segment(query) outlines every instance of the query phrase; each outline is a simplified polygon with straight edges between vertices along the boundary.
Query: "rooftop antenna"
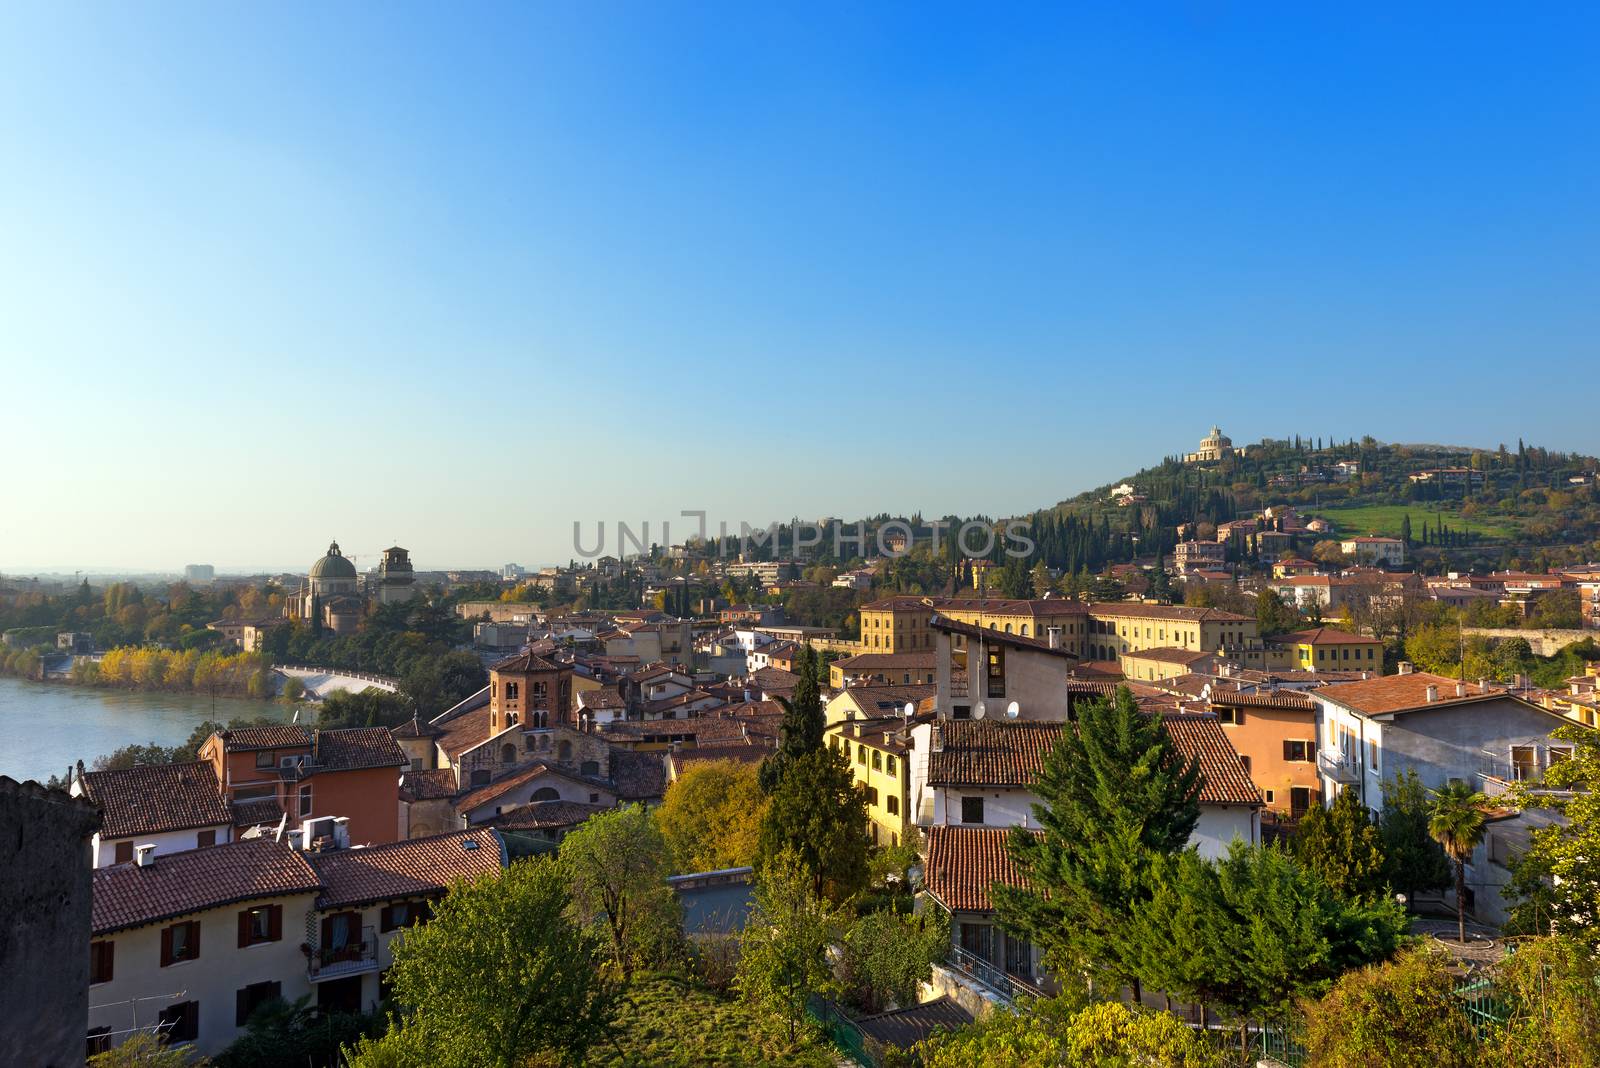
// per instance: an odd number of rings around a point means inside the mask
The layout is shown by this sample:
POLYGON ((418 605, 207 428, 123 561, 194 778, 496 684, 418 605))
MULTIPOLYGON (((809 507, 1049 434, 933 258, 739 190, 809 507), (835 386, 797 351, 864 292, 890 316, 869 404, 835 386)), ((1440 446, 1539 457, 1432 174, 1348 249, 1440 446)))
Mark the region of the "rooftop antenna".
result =
POLYGON ((1017 719, 1020 713, 1020 707, 1019 702, 1013 700, 1008 705, 1005 712, 1007 718, 1013 720, 1017 719))
POLYGON ((908 720, 914 717, 915 711, 915 704, 912 702, 907 702, 902 710, 904 718, 908 720))
POLYGON ((987 714, 986 703, 979 701, 971 713, 974 720, 983 720, 987 714))

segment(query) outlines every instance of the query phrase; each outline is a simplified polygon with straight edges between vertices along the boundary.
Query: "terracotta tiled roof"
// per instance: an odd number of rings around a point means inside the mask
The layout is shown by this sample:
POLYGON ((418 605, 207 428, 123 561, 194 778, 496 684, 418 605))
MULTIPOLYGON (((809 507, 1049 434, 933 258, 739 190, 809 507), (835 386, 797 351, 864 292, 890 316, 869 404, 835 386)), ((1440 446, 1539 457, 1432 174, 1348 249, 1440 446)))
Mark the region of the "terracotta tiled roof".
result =
POLYGON ((858 685, 839 690, 832 700, 847 698, 866 715, 872 716, 897 714, 908 703, 918 703, 936 694, 936 685, 929 683, 915 684, 879 685, 858 685))
POLYGON ((791 693, 797 686, 799 679, 797 674, 771 666, 754 671, 749 677, 763 692, 784 695, 791 693))
POLYGON ((492 826, 509 830, 516 829, 541 829, 571 826, 582 822, 597 813, 609 811, 607 806, 559 800, 530 803, 516 808, 495 817, 490 821, 492 826))
POLYGON ((1378 677, 1363 681, 1323 687, 1315 692, 1317 697, 1367 715, 1381 715, 1506 698, 1515 699, 1515 695, 1503 687, 1490 685, 1482 688, 1476 683, 1464 684, 1465 693, 1457 697, 1458 680, 1422 672, 1378 677), (1435 687, 1436 694, 1434 702, 1427 701, 1427 688, 1435 687))
MULTIPOLYGON (((1068 725, 1059 723, 968 721, 948 721, 942 724, 942 750, 930 753, 928 777, 929 786, 980 786, 1028 788, 1038 779, 1045 758, 1068 725)), ((1203 804, 1260 804, 1260 799, 1234 748, 1213 716, 1166 714, 1163 718, 1176 749, 1189 760, 1198 762, 1205 781, 1198 799, 1203 804)))
POLYGON ((1005 598, 969 598, 933 598, 933 607, 943 610, 969 612, 978 611, 993 615, 1026 615, 1038 617, 1049 617, 1067 615, 1087 615, 1087 605, 1081 602, 1064 598, 1011 599, 1005 598))
POLYGON ((1264 640, 1276 644, 1371 644, 1378 640, 1331 627, 1322 626, 1304 630, 1274 635, 1264 640))
POLYGON ((455 880, 470 881, 499 872, 505 860, 499 839, 491 829, 483 828, 358 849, 344 849, 306 857, 325 887, 316 904, 319 909, 351 907, 408 897, 439 895, 455 880))
POLYGON ((1281 690, 1265 693, 1246 693, 1214 688, 1209 696, 1209 704, 1230 707, 1265 707, 1289 709, 1311 713, 1316 709, 1315 702, 1304 692, 1289 690, 1281 690))
POLYGON ((1023 881, 1008 853, 1006 843, 1011 829, 961 826, 933 826, 926 829, 925 888, 950 911, 988 912, 992 910, 990 887, 996 882, 1009 886, 1023 886, 1023 881))
POLYGON ((939 725, 944 747, 929 754, 928 782, 929 786, 968 786, 973 785, 1023 787, 1031 785, 1039 776, 1045 756, 1055 745, 1065 727, 1062 723, 967 721, 952 720, 939 725))
POLYGON ((554 671, 560 670, 561 666, 531 651, 506 658, 490 666, 492 672, 510 673, 524 673, 554 671))
POLYGON ((1171 647, 1157 647, 1140 650, 1130 650, 1122 654, 1125 659, 1140 659, 1163 663, 1168 663, 1187 666, 1202 661, 1215 658, 1217 653, 1171 647))
POLYGON ((628 801, 660 799, 664 794, 666 789, 666 769, 660 753, 644 751, 635 751, 617 746, 609 752, 610 777, 620 800, 628 801))
POLYGON ((422 724, 419 718, 414 716, 411 720, 391 730, 391 734, 398 739, 429 738, 441 735, 443 730, 430 724, 422 724))
POLYGON ((307 768, 308 772, 340 771, 403 766, 408 760, 388 729, 383 727, 369 727, 317 731, 315 762, 307 768))
POLYGON ((1118 603, 1094 603, 1089 606, 1089 613, 1093 616, 1101 615, 1158 619, 1188 622, 1254 622, 1250 617, 1217 609, 1186 606, 1118 603))
POLYGON ((440 799, 452 797, 457 791, 455 775, 450 767, 434 769, 416 770, 406 772, 401 779, 399 790, 402 800, 419 801, 440 799))
POLYGON ((311 744, 310 730, 306 727, 290 724, 280 724, 227 730, 227 743, 229 751, 307 747, 311 744))
POLYGON ((464 813, 496 800, 508 792, 546 775, 555 774, 567 778, 578 778, 574 773, 556 768, 543 762, 539 762, 519 769, 466 794, 455 803, 458 811, 464 813))
POLYGON ((700 745, 673 753, 670 758, 680 774, 688 765, 723 760, 730 760, 741 763, 759 763, 772 753, 773 747, 745 741, 722 744, 700 745))
POLYGON ((1217 719, 1210 715, 1180 715, 1165 715, 1164 723, 1176 747, 1187 757, 1198 762, 1205 781, 1199 799, 1201 803, 1260 806, 1262 802, 1259 792, 1245 769, 1237 751, 1227 737, 1217 719))
POLYGON ((317 891, 322 884, 303 856, 286 844, 263 838, 160 856, 147 866, 128 864, 96 869, 93 874, 92 931, 97 936, 240 902, 317 891))
POLYGON ((282 807, 275 798, 264 798, 255 800, 235 801, 232 805, 232 816, 234 827, 245 828, 258 825, 276 825, 281 821, 284 814, 282 807))
POLYGON ((486 705, 467 712, 448 722, 445 726, 445 733, 437 742, 438 746, 453 759, 469 749, 488 739, 491 723, 491 709, 486 705))
POLYGON ((159 765, 144 765, 121 770, 84 772, 83 779, 88 798, 101 806, 104 814, 101 837, 115 839, 209 826, 230 825, 234 817, 223 797, 213 766, 206 761, 159 765))

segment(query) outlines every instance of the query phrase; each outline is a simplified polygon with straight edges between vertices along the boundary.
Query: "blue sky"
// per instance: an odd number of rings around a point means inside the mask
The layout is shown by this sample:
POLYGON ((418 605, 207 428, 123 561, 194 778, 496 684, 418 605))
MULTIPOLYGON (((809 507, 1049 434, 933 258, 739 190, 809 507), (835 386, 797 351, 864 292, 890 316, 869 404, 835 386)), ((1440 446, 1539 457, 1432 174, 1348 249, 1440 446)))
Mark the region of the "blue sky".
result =
POLYGON ((1188 447, 1215 421, 1241 442, 1294 433, 1600 450, 1586 391, 1600 325, 1600 81, 1596 14, 1583 8, 1446 5, 1170 5, 1123 13, 1106 7, 768 4, 242 5, 8 5, 0 26, 0 385, 5 401, 0 567, 305 566, 334 536, 358 551, 407 544, 421 567, 553 562, 570 556, 572 521, 660 520, 697 507, 730 521, 894 511, 1009 513, 1047 504, 1188 447))

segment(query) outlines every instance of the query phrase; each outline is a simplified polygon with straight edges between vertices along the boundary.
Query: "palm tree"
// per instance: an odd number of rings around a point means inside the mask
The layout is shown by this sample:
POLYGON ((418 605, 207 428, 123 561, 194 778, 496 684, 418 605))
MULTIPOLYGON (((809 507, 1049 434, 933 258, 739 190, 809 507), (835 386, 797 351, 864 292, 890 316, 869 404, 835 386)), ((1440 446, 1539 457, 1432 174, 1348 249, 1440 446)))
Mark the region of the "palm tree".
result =
POLYGON ((1485 837, 1487 826, 1486 808, 1490 802, 1484 793, 1473 791, 1464 783, 1454 781, 1439 790, 1430 791, 1433 798, 1430 808, 1428 834, 1445 849, 1455 863, 1458 922, 1458 937, 1461 943, 1465 943, 1465 863, 1485 837))

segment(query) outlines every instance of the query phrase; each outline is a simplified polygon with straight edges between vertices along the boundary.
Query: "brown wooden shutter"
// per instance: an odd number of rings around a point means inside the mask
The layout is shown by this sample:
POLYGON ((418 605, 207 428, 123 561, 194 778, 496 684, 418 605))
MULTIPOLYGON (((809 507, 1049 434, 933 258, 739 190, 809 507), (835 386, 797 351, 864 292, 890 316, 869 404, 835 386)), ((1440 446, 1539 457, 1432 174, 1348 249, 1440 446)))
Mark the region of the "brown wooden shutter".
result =
POLYGON ((247 1021, 249 1009, 249 989, 238 989, 236 993, 236 1027, 243 1027, 247 1021))
POLYGON ((238 945, 241 949, 250 945, 251 925, 251 914, 249 909, 238 912, 238 945))
POLYGON ((198 921, 191 921, 189 925, 191 929, 190 939, 191 949, 191 955, 190 959, 197 959, 200 955, 200 942, 201 926, 198 921))
POLYGON ((269 936, 271 941, 279 941, 282 937, 282 905, 270 905, 269 910, 269 936))
POLYGON ((380 932, 388 932, 394 929, 393 914, 393 905, 386 905, 382 907, 380 914, 380 932))
POLYGON ((117 842, 114 847, 114 862, 119 864, 132 862, 133 858, 133 841, 117 842))
POLYGON ((321 945, 325 949, 331 945, 332 939, 333 921, 334 917, 331 915, 324 918, 322 922, 322 930, 321 945))
POLYGON ((1289 740, 1284 740, 1283 744, 1284 758, 1286 760, 1291 760, 1291 744, 1289 740))
POLYGON ((163 929, 161 937, 161 966, 165 967, 173 963, 173 927, 168 927, 163 929))

